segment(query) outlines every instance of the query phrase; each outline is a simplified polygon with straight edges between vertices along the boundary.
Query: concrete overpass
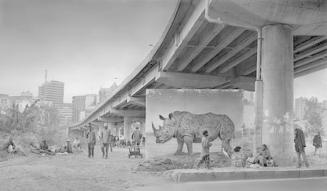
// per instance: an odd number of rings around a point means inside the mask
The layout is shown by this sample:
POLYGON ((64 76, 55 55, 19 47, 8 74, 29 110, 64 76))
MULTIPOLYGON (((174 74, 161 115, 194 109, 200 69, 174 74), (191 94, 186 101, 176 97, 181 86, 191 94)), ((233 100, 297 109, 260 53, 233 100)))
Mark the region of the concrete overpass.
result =
MULTIPOLYGON (((327 68, 327 1, 317 0, 223 0, 180 0, 161 38, 151 52, 135 70, 122 83, 112 97, 99 106, 81 122, 72 126, 71 129, 83 128, 88 122, 101 122, 124 123, 125 134, 128 138, 131 121, 135 118, 141 119, 145 117, 145 95, 146 89, 194 88, 201 89, 244 89, 256 92, 256 141, 258 145, 264 142, 268 144, 280 141, 280 135, 273 134, 264 127, 263 118, 264 112, 271 118, 281 118, 287 113, 291 115, 293 111, 293 79, 322 69, 327 68)), ((281 148, 272 148, 273 152, 282 153, 281 148)), ((290 137, 291 132, 287 131, 283 137, 290 137)), ((290 149, 290 143, 285 143, 286 150, 290 149)))

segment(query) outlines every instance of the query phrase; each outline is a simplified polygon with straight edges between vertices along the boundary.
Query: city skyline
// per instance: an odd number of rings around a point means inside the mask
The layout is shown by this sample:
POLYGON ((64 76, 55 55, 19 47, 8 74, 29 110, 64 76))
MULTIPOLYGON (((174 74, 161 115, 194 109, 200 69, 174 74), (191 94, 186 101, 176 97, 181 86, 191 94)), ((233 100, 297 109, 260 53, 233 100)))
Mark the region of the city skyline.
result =
POLYGON ((71 102, 72 96, 93 93, 97 93, 100 88, 109 87, 115 81, 119 83, 124 80, 147 55, 161 36, 175 8, 177 0, 163 1, 154 1, 142 0, 137 2, 133 1, 117 1, 99 0, 95 1, 83 0, 76 1, 70 0, 61 1, 41 0, 0 0, 0 74, 1 78, 0 85, 0 91, 7 94, 18 94, 23 90, 30 90, 36 96, 37 88, 44 80, 44 70, 48 69, 48 80, 54 80, 66 82, 65 102, 71 102))

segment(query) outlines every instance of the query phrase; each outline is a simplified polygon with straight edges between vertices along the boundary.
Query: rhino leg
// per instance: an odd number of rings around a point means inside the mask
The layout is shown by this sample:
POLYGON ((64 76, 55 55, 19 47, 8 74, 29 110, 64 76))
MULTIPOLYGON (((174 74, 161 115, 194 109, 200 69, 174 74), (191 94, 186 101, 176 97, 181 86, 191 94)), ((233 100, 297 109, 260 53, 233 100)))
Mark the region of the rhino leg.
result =
POLYGON ((188 153, 190 156, 193 152, 193 146, 192 148, 193 142, 193 137, 189 136, 184 136, 183 139, 184 139, 184 143, 185 143, 187 147, 188 153))
POLYGON ((229 156, 230 157, 231 157, 232 151, 230 144, 230 139, 224 139, 226 140, 222 140, 222 148, 226 151, 229 156))
POLYGON ((177 144, 178 142, 177 150, 175 154, 175 155, 179 155, 182 154, 183 147, 184 143, 183 139, 179 138, 177 138, 177 144))

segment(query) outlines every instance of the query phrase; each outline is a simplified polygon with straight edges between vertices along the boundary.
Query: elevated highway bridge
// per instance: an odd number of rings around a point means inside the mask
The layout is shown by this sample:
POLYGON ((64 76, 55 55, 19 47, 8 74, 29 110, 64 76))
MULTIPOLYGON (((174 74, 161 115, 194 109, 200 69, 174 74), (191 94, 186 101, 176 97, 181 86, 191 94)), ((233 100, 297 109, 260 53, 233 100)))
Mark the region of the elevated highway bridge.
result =
POLYGON ((151 52, 135 70, 125 79, 112 96, 99 106, 81 122, 70 127, 70 130, 83 129, 90 122, 124 123, 124 133, 128 140, 130 125, 134 118, 142 119, 140 123, 144 123, 146 106, 145 101, 146 89, 178 89, 182 88, 191 89, 243 89, 256 92, 256 140, 257 144, 274 142, 275 138, 265 131, 263 127, 263 114, 265 110, 273 118, 279 118, 286 114, 293 112, 293 80, 298 77, 327 68, 327 1, 317 0, 190 0, 180 0, 162 36, 151 52))

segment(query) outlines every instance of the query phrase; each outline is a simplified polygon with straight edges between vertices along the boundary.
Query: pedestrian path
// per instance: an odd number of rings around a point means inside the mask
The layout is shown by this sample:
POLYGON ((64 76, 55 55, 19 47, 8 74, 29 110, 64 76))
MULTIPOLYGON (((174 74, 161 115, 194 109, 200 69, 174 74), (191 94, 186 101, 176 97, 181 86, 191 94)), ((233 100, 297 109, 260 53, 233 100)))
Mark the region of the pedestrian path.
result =
POLYGON ((165 172, 165 176, 174 181, 175 182, 181 182, 204 181, 211 181, 234 180, 240 180, 263 179, 269 179, 292 178, 296 178, 319 177, 327 177, 327 167, 322 167, 302 168, 300 169, 292 167, 285 168, 279 167, 281 168, 255 168, 257 169, 249 168, 218 168, 209 170, 205 169, 184 169, 172 170, 165 172))

